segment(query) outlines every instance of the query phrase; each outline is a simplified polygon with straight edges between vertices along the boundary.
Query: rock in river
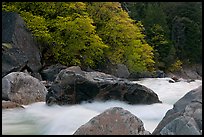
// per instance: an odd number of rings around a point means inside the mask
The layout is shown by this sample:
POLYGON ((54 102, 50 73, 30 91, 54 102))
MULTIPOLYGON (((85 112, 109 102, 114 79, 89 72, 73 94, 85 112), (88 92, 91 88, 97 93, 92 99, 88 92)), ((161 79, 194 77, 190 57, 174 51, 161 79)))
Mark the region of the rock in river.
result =
POLYGON ((80 103, 83 101, 91 101, 96 100, 100 101, 113 100, 117 100, 124 101, 130 104, 148 104, 157 103, 161 102, 158 97, 157 94, 150 89, 146 87, 132 82, 125 79, 114 77, 114 76, 99 72, 88 72, 82 71, 80 67, 76 66, 73 66, 66 69, 61 70, 54 82, 48 90, 48 92, 46 96, 46 102, 48 105, 57 104, 61 105, 70 104, 75 104, 80 103))

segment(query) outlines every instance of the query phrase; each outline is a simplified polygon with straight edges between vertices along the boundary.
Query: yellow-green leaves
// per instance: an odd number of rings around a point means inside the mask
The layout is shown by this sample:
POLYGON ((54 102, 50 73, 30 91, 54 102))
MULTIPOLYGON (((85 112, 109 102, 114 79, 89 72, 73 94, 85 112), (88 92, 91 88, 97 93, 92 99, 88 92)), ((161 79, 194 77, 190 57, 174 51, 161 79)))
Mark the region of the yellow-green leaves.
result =
POLYGON ((82 65, 82 64, 90 66, 94 66, 96 60, 100 59, 100 58, 103 54, 103 48, 104 48, 108 47, 102 42, 101 38, 97 35, 95 30, 95 26, 91 25, 93 24, 93 20, 87 16, 83 16, 79 14, 78 13, 78 17, 70 15, 66 17, 57 17, 57 18, 54 25, 56 28, 59 28, 59 32, 58 30, 57 33, 53 34, 54 38, 56 38, 60 37, 64 44, 63 45, 65 46, 56 47, 54 53, 60 51, 60 57, 58 53, 56 57, 57 58, 64 61, 60 63, 62 63, 68 65, 82 65), (70 56, 67 59, 66 56, 70 56), (65 61, 65 57, 66 59, 66 64, 65 61))
POLYGON ((88 11, 92 18, 93 18, 97 28, 97 32, 102 39, 104 43, 108 45, 110 47, 108 51, 106 52, 106 56, 113 64, 122 63, 126 64, 128 67, 130 71, 139 72, 144 71, 150 68, 153 68, 154 64, 153 57, 153 52, 152 54, 153 49, 145 42, 144 36, 145 36, 142 32, 144 28, 141 22, 136 23, 131 19, 129 17, 127 13, 121 9, 120 3, 114 2, 107 2, 103 3, 91 3, 88 7, 88 11))
POLYGON ((33 13, 27 12, 21 12, 21 16, 22 16, 26 23, 28 28, 32 31, 32 34, 36 37, 38 41, 43 42, 51 42, 51 38, 52 38, 50 34, 49 35, 48 26, 46 22, 45 18, 41 17, 43 16, 36 16, 31 14, 33 13))
POLYGON ((182 64, 181 60, 177 59, 169 68, 170 73, 171 72, 178 71, 182 69, 182 64))
POLYGON ((5 49, 11 49, 12 47, 11 43, 2 43, 2 48, 5 49))
POLYGON ((14 3, 3 3, 3 9, 13 10, 19 13, 25 21, 28 27, 32 32, 33 34, 41 44, 49 49, 45 56, 53 55, 55 61, 68 66, 77 65, 88 67, 93 67, 106 59, 110 60, 114 64, 121 63, 126 64, 129 68, 129 70, 137 72, 144 71, 153 67, 154 63, 152 49, 146 42, 144 38, 145 36, 142 32, 144 29, 141 22, 136 22, 129 17, 127 12, 122 10, 120 3, 116 2, 93 2, 89 3, 77 2, 18 2, 14 3))

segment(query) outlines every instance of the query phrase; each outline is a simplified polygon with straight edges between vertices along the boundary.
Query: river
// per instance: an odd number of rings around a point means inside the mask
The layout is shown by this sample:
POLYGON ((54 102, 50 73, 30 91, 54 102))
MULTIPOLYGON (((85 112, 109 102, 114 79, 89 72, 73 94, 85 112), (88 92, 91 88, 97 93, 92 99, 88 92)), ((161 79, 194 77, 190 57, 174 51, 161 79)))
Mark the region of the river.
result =
POLYGON ((135 82, 143 85, 153 90, 159 97, 159 99, 164 103, 157 103, 149 105, 130 105, 120 101, 95 102, 91 103, 84 103, 75 105, 61 106, 57 106, 59 105, 49 107, 43 102, 34 103, 29 105, 25 106, 25 109, 18 108, 12 109, 2 109, 2 134, 5 135, 67 135, 72 135, 79 127, 87 122, 92 118, 97 115, 101 113, 105 110, 111 107, 121 107, 129 111, 135 115, 143 121, 145 129, 153 133, 153 131, 169 109, 173 108, 173 104, 191 90, 196 88, 202 85, 202 80, 197 80, 189 83, 184 80, 174 83, 170 83, 167 81, 171 78, 146 78, 135 82))

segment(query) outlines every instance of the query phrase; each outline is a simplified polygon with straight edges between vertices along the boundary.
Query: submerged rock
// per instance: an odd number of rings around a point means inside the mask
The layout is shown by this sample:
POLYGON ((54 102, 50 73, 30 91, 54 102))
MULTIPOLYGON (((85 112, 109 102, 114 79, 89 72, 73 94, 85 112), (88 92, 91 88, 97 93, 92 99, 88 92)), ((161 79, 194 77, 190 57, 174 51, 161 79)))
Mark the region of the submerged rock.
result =
POLYGON ((111 100, 117 100, 124 101, 130 104, 149 104, 161 102, 158 97, 156 93, 155 93, 150 89, 146 87, 132 82, 125 79, 118 78, 104 73, 98 72, 88 72, 82 71, 79 66, 75 66, 65 69, 61 70, 54 82, 48 90, 48 92, 46 96, 46 102, 48 105, 57 104, 61 105, 81 103, 83 101, 89 101, 98 100, 102 101, 111 100))
POLYGON ((175 103, 173 109, 171 109, 167 112, 165 116, 155 129, 152 134, 155 135, 201 135, 202 133, 202 86, 200 86, 200 87, 189 92, 180 99, 175 103))
POLYGON ((150 132, 145 130, 143 124, 143 122, 138 118, 132 114, 128 111, 123 109, 124 108, 117 107, 113 107, 115 108, 110 108, 106 110, 102 113, 98 115, 93 118, 88 122, 80 127, 75 131, 74 135, 150 135, 150 132))

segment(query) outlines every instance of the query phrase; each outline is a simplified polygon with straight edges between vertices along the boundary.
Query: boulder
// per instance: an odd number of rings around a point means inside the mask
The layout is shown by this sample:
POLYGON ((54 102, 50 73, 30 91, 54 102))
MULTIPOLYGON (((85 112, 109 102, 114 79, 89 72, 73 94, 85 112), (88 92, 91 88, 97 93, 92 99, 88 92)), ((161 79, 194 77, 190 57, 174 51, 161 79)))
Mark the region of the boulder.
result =
POLYGON ((138 118, 132 114, 128 111, 123 109, 124 108, 117 107, 113 107, 115 108, 110 108, 98 115, 93 118, 88 122, 80 127, 75 131, 74 135, 150 135, 150 132, 145 130, 143 124, 143 122, 138 118))
POLYGON ((140 80, 142 78, 152 78, 156 77, 156 76, 155 72, 152 72, 147 71, 143 72, 134 72, 130 73, 129 77, 128 78, 128 79, 136 81, 140 80))
POLYGON ((180 82, 179 78, 175 76, 172 76, 171 79, 172 79, 176 82, 180 82))
POLYGON ((35 42, 30 31, 26 28, 25 24, 21 17, 16 13, 12 12, 8 12, 2 11, 2 77, 3 77, 11 72, 19 71, 23 71, 26 69, 35 77, 40 79, 40 75, 36 74, 41 68, 41 54, 39 48, 35 42))
POLYGON ((170 78, 169 83, 175 83, 175 82, 172 78, 171 80, 170 78))
POLYGON ((122 64, 117 64, 116 71, 116 75, 114 76, 121 78, 128 78, 130 74, 128 69, 126 65, 122 64))
POLYGON ((6 101, 2 100, 2 109, 18 108, 16 107, 20 108, 25 108, 23 106, 17 103, 10 101, 6 101))
POLYGON ((56 104, 60 105, 81 103, 83 101, 91 101, 96 100, 100 101, 113 100, 117 100, 124 101, 130 104, 149 104, 161 102, 158 97, 157 94, 150 89, 144 86, 132 82, 125 79, 118 78, 111 75, 99 72, 88 72, 82 71, 79 66, 75 66, 65 69, 61 70, 60 72, 51 86, 48 90, 48 92, 46 96, 46 103, 49 105, 56 104))
POLYGON ((174 104, 173 109, 168 110, 165 116, 155 129, 152 134, 155 135, 202 135, 202 86, 201 86, 196 89, 192 90, 185 95, 174 104))
POLYGON ((162 78, 166 77, 166 73, 165 75, 164 71, 160 70, 157 70, 155 73, 155 77, 158 78, 162 78))
POLYGON ((45 101, 47 90, 45 86, 37 79, 33 77, 26 73, 20 72, 13 72, 9 74, 2 78, 2 100, 11 101, 18 104, 23 105, 31 104, 32 103, 36 102, 45 101))
POLYGON ((108 63, 106 67, 101 70, 101 72, 103 72, 107 74, 109 74, 115 76, 119 78, 128 78, 130 74, 130 73, 126 65, 122 64, 116 64, 108 63))
POLYGON ((48 81, 54 81, 58 74, 61 70, 66 68, 68 67, 60 64, 54 64, 56 65, 52 65, 44 69, 40 72, 43 80, 48 81))

